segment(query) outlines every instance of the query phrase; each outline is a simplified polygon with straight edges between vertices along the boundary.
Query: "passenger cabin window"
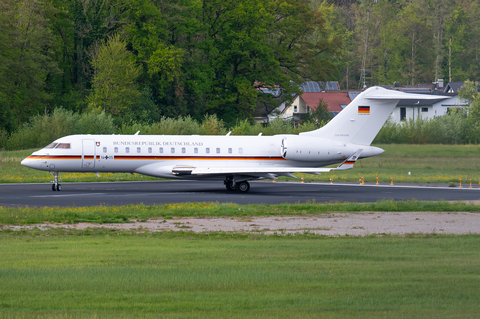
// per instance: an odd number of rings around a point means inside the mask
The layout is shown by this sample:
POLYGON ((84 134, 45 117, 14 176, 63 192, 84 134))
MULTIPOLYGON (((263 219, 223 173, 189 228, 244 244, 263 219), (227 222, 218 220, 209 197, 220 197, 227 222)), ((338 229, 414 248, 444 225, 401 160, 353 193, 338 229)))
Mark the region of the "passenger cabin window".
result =
POLYGON ((52 149, 56 147, 58 143, 52 143, 48 145, 44 148, 48 149, 52 149))
POLYGON ((107 153, 107 147, 103 147, 103 153, 107 153))
POLYGON ((141 148, 139 147, 137 147, 137 153, 141 153, 141 148))
POLYGON ((197 154, 198 152, 198 148, 194 148, 194 153, 197 154))
POLYGON ((206 153, 209 154, 210 152, 210 148, 206 148, 206 153))
POLYGON ((232 148, 228 148, 228 153, 231 154, 232 154, 232 148))
POLYGON ((152 153, 152 148, 150 146, 148 149, 148 153, 152 153))
POLYGON ((243 154, 243 148, 239 148, 238 151, 239 154, 243 154))
POLYGON ((171 152, 172 154, 175 153, 175 148, 171 148, 171 152))
POLYGON ((186 148, 182 148, 182 153, 186 153, 186 148))
POLYGON ((219 154, 220 152, 220 148, 216 148, 216 153, 219 154))
POLYGON ((126 147, 125 150, 126 153, 129 153, 130 150, 129 147, 126 147))
POLYGON ((159 153, 163 153, 163 148, 161 146, 159 149, 159 153))
POLYGON ((59 149, 70 149, 70 143, 60 143, 54 148, 59 149))
POLYGON ((118 153, 118 147, 115 147, 114 149, 114 153, 118 153))

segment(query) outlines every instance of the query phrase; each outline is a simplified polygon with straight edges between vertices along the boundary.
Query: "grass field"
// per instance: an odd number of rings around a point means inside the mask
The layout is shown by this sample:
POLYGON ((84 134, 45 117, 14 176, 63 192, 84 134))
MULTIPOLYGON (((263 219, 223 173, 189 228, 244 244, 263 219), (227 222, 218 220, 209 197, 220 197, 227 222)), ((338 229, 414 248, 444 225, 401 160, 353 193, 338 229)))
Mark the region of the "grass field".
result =
POLYGON ((480 264, 480 236, 443 236, 433 235, 400 237, 330 238, 308 235, 285 237, 254 235, 197 235, 186 233, 135 234, 102 230, 86 231, 66 231, 56 230, 36 236, 26 233, 0 232, 0 317, 16 318, 211 318, 477 318, 480 311, 480 296, 479 292, 480 264))
MULTIPOLYGON (((335 181, 357 181, 363 176, 366 182, 374 182, 377 176, 381 182, 389 182, 392 176, 395 182, 420 183, 444 183, 449 184, 458 183, 461 178, 465 184, 470 179, 477 185, 480 179, 480 146, 476 145, 405 145, 376 145, 386 150, 379 156, 358 161, 353 170, 328 173, 317 176, 306 174, 296 174, 299 178, 304 177, 306 181, 327 181, 331 178, 335 181)), ((0 183, 37 182, 48 182, 52 180, 52 176, 47 172, 38 171, 21 166, 19 161, 31 154, 34 150, 24 151, 6 151, 0 152, 0 183)), ((100 179, 93 174, 71 173, 62 173, 63 182, 139 180, 154 180, 154 178, 139 175, 121 174, 101 174, 100 179)), ((280 180, 288 180, 291 178, 281 177, 280 180)))
POLYGON ((143 221, 150 219, 170 219, 174 217, 223 217, 227 218, 253 216, 304 216, 330 213, 335 212, 407 212, 411 211, 424 212, 479 212, 479 206, 474 204, 418 201, 399 201, 384 200, 374 203, 326 203, 318 204, 314 203, 296 204, 262 205, 250 205, 207 203, 183 203, 156 205, 97 206, 93 207, 43 207, 39 208, 33 207, 12 208, 0 206, 0 230, 2 225, 26 225, 46 222, 72 224, 81 222, 98 223, 127 223, 134 220, 143 221))

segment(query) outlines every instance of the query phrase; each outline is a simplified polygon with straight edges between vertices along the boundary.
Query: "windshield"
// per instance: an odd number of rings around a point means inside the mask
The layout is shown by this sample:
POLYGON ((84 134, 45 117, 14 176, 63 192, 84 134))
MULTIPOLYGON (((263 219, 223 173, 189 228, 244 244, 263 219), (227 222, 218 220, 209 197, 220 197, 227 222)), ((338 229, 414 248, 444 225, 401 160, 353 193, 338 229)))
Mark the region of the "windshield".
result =
POLYGON ((53 142, 45 147, 45 149, 70 149, 71 147, 70 143, 57 143, 53 142))

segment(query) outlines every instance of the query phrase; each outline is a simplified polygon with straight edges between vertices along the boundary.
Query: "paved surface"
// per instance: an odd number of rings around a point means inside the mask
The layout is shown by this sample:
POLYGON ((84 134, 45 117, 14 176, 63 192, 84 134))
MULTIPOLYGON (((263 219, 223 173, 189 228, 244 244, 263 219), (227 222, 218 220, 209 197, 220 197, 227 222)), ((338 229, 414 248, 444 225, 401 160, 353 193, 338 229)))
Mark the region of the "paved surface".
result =
POLYGON ((226 190, 222 182, 188 181, 154 181, 148 182, 79 183, 63 183, 61 192, 52 192, 50 184, 0 184, 0 206, 34 206, 38 207, 47 206, 55 207, 109 205, 174 203, 179 202, 211 202, 247 204, 258 204, 303 203, 309 201, 321 202, 338 201, 361 202, 373 202, 383 199, 391 199, 398 201, 410 199, 425 200, 472 201, 480 201, 480 188, 471 188, 430 187, 406 185, 363 185, 343 183, 328 183, 268 182, 251 182, 251 188, 249 193, 230 192, 226 190))
POLYGON ((395 235, 413 233, 421 233, 454 234, 458 235, 467 234, 480 234, 480 213, 457 212, 451 213, 423 212, 368 212, 366 213, 341 213, 321 214, 313 216, 290 216, 215 218, 190 218, 156 219, 145 221, 134 221, 122 224, 101 224, 89 223, 67 224, 44 224, 13 226, 15 225, 4 225, 3 229, 17 230, 37 228, 44 230, 51 228, 83 229, 88 228, 103 228, 123 230, 135 230, 143 232, 147 230, 154 232, 163 231, 190 231, 198 233, 218 232, 280 234, 312 233, 330 236, 366 236, 372 234, 390 234, 395 235))

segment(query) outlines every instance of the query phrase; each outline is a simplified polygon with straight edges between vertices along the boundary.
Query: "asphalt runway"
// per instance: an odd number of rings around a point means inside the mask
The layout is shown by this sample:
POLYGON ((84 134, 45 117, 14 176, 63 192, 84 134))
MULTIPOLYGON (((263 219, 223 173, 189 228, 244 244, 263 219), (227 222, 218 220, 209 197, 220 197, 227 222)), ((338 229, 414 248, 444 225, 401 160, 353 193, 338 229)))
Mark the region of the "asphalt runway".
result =
POLYGON ((74 207, 104 205, 149 204, 155 204, 189 202, 209 202, 251 204, 270 204, 293 203, 342 201, 355 202, 374 202, 384 199, 399 201, 411 199, 422 200, 475 201, 480 200, 480 190, 476 184, 476 188, 460 188, 388 185, 363 185, 343 183, 330 184, 326 183, 272 182, 251 182, 251 190, 247 193, 231 192, 226 190, 222 182, 200 181, 153 181, 151 182, 118 182, 96 183, 63 183, 61 192, 53 192, 50 184, 0 184, 0 206, 9 207, 29 206, 38 207, 74 207))

